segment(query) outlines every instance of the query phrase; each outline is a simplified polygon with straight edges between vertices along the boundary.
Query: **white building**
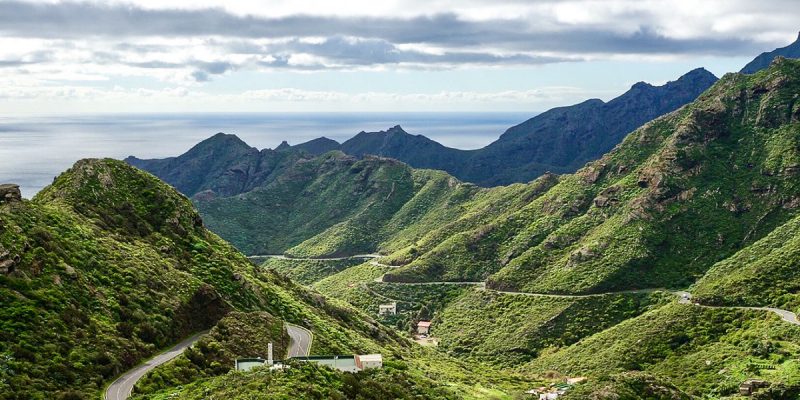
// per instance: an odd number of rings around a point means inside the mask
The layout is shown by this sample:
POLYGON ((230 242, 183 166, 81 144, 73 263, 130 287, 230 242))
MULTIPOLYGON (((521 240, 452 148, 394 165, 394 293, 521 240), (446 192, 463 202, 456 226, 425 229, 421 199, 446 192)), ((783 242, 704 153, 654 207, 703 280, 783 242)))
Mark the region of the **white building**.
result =
POLYGON ((417 325, 417 333, 421 335, 425 334, 425 335, 429 334, 431 323, 430 321, 419 321, 417 325))
POLYGON ((379 310, 378 315, 395 315, 397 312, 397 303, 395 302, 391 302, 393 303, 383 304, 379 305, 379 310))
POLYGON ((369 354, 367 355, 356 355, 355 358, 356 362, 356 366, 361 370, 373 368, 382 368, 382 354, 369 354))

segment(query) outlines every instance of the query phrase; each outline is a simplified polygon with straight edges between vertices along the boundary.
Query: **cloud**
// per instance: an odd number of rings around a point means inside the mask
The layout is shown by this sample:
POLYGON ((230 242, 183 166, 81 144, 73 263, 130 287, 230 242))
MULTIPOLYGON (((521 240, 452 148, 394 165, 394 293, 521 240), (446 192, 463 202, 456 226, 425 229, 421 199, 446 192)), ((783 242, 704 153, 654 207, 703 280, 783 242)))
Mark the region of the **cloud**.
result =
MULTIPOLYGON (((447 103, 482 105, 493 103, 554 105, 583 99, 565 86, 586 81, 567 75, 529 81, 523 78, 498 84, 490 82, 467 86, 477 88, 515 88, 540 82, 564 91, 562 98, 549 87, 538 91, 458 92, 476 71, 454 72, 452 82, 436 82, 436 87, 454 89, 446 92, 395 95, 383 92, 357 94, 308 90, 280 89, 264 92, 244 92, 250 88, 292 85, 313 89, 322 74, 303 82, 301 77, 310 71, 397 71, 409 92, 426 92, 432 75, 426 71, 481 68, 491 74, 503 68, 610 60, 618 65, 641 65, 643 60, 659 62, 749 56, 786 44, 796 33, 800 2, 793 0, 754 2, 750 0, 571 0, 411 0, 400 2, 378 2, 371 0, 320 3, 314 0, 276 0, 265 8, 261 2, 201 0, 129 0, 45 1, 0 0, 0 79, 30 80, 30 85, 8 85, 0 95, 8 99, 79 99, 99 103, 147 98, 155 109, 178 97, 185 107, 195 95, 198 102, 223 108, 231 103, 246 109, 243 99, 284 103, 326 103, 332 108, 381 103, 383 110, 414 103, 425 109, 447 103), (169 86, 195 90, 204 87, 228 98, 190 91, 180 97, 157 90, 169 86), (203 84, 226 75, 225 85, 203 84), (107 89, 115 84, 125 88, 121 91, 107 89), (277 72, 271 76, 246 73, 277 72), (154 91, 134 92, 141 86, 154 91), (420 83, 408 77, 416 73, 420 83)), ((368 74, 341 74, 357 90, 367 90, 369 80, 358 79, 368 74)), ((324 88, 342 88, 341 82, 325 83, 324 88)), ((601 82, 596 87, 621 84, 601 82)), ((638 76, 629 79, 650 79, 638 76)))
MULTIPOLYGON (((650 11, 635 8, 606 15, 597 11, 606 20, 594 21, 589 16, 580 17, 583 3, 557 2, 543 19, 515 18, 499 18, 479 20, 466 19, 455 13, 443 13, 402 18, 387 16, 326 16, 299 14, 275 17, 232 14, 220 8, 188 9, 160 9, 144 8, 133 5, 63 2, 52 4, 39 4, 17 1, 0 2, 0 33, 16 36, 52 38, 74 38, 97 37, 115 38, 153 36, 186 37, 270 38, 327 37, 355 37, 379 40, 374 45, 420 43, 465 49, 488 47, 524 52, 656 53, 687 53, 736 54, 762 47, 748 37, 712 37, 705 35, 694 37, 678 37, 665 34, 663 27, 635 24, 654 23, 658 20, 650 11), (615 18, 625 22, 623 30, 610 24, 615 18), (558 12, 568 4, 574 7, 558 12)), ((596 2, 586 2, 589 11, 596 2)), ((376 48, 378 56, 386 54, 376 48)))

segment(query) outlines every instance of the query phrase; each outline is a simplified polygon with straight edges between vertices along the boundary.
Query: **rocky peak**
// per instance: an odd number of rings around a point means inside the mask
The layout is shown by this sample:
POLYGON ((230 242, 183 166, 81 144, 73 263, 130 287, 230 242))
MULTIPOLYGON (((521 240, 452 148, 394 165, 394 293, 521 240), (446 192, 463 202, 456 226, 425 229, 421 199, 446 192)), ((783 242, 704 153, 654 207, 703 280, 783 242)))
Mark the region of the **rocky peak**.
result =
POLYGON ((14 184, 0 184, 0 203, 7 203, 19 201, 22 199, 20 190, 18 185, 14 184))
POLYGON ((386 133, 393 134, 406 134, 406 133, 400 125, 395 125, 386 131, 386 133))
POLYGON ((281 151, 290 149, 291 147, 288 143, 288 142, 284 140, 284 141, 281 142, 280 145, 275 148, 275 151, 281 151))

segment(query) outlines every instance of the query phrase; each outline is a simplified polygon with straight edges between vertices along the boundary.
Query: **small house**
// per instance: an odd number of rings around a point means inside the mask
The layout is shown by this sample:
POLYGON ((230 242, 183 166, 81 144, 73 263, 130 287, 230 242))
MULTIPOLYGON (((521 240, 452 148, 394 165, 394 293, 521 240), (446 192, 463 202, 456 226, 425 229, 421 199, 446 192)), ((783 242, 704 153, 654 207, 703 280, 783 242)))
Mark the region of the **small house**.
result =
POLYGON ((234 365, 236 371, 248 371, 256 367, 260 367, 266 365, 267 365, 267 360, 260 358, 243 358, 241 359, 236 359, 235 362, 235 367, 234 365))
POLYGON ((765 387, 769 386, 769 382, 762 380, 753 379, 749 379, 739 385, 739 393, 742 395, 748 396, 752 394, 759 389, 765 387))
POLYGON ((311 362, 326 366, 344 372, 349 372, 354 373, 365 369, 376 368, 382 368, 382 358, 381 354, 370 354, 368 355, 341 355, 319 356, 314 356, 292 357, 293 360, 304 362, 311 362))
POLYGON ((379 305, 379 310, 378 315, 396 315, 397 311, 397 303, 395 302, 391 302, 393 303, 383 304, 379 305))
POLYGON ((417 333, 421 335, 425 335, 429 334, 430 330, 431 322, 429 321, 419 321, 417 324, 417 333))
POLYGON ((356 355, 355 358, 356 365, 359 370, 369 369, 374 368, 382 368, 382 354, 369 354, 367 355, 356 355))

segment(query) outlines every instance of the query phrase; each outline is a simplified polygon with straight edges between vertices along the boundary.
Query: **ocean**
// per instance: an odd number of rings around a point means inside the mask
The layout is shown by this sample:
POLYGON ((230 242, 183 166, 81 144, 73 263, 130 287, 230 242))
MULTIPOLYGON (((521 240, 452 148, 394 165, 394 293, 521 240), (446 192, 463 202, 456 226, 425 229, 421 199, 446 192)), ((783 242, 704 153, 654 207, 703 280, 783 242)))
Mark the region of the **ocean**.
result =
POLYGON ((197 143, 219 132, 235 134, 250 145, 259 149, 275 147, 285 140, 294 145, 322 136, 343 142, 361 131, 379 131, 399 124, 410 134, 422 134, 447 146, 463 149, 481 148, 498 138, 506 129, 531 117, 537 113, 474 113, 270 113, 118 114, 29 117, 0 117, 0 183, 15 183, 20 185, 24 197, 31 197, 79 159, 93 157, 107 157, 119 159, 132 155, 142 158, 161 158, 180 155, 197 143))

